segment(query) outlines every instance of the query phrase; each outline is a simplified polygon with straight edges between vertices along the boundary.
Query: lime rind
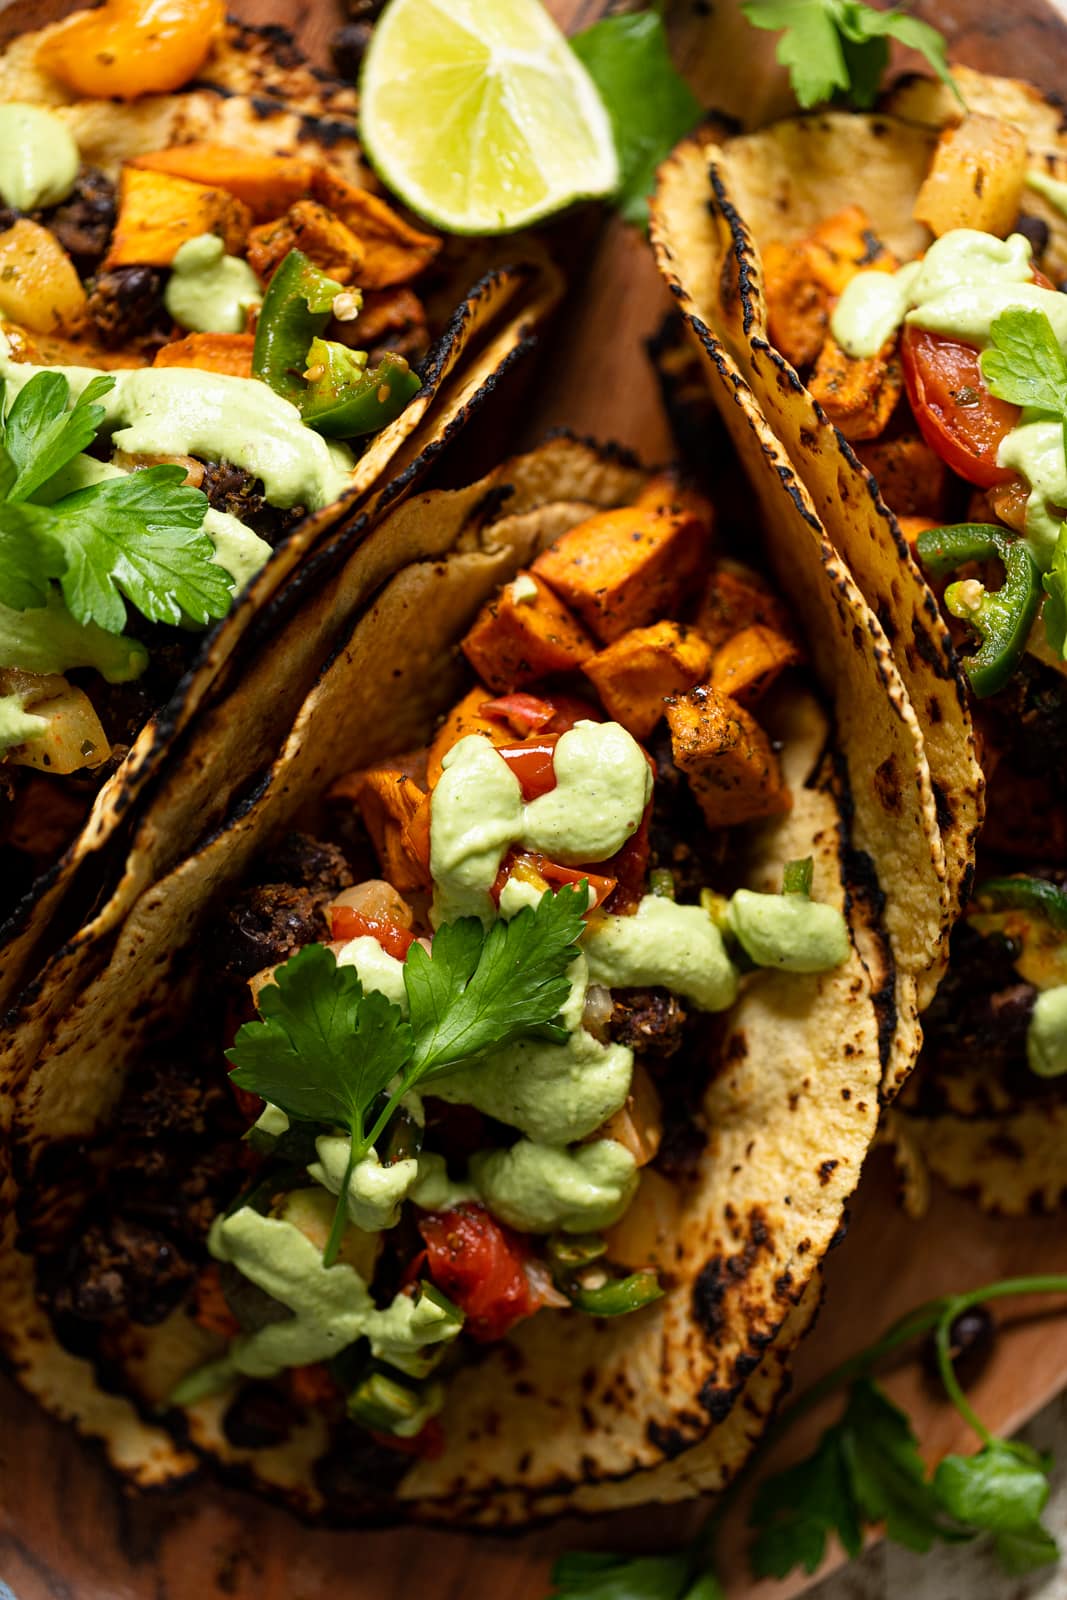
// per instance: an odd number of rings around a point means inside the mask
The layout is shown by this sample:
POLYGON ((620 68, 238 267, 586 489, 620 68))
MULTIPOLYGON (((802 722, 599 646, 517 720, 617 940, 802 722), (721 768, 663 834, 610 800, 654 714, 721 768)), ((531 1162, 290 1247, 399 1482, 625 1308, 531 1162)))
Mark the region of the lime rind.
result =
POLYGON ((459 234, 498 234, 529 226, 580 200, 609 195, 618 184, 618 167, 610 120, 592 80, 538 0, 447 0, 447 11, 441 0, 390 0, 374 31, 361 74, 362 135, 367 156, 383 182, 414 211, 441 230, 459 234))

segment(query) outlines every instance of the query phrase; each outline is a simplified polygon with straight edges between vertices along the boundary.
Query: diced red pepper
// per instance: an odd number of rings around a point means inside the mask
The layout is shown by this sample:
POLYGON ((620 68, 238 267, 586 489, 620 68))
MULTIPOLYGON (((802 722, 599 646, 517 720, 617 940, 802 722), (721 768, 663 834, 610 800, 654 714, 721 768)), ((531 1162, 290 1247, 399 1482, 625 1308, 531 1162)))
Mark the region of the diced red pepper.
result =
POLYGON ((532 882, 536 874, 551 888, 587 881, 591 892, 589 911, 604 904, 615 889, 617 880, 583 867, 566 867, 552 861, 541 853, 512 850, 505 858, 490 892, 494 902, 498 904, 504 887, 511 875, 532 882))
POLYGON ((610 869, 617 881, 607 909, 614 914, 625 915, 634 912, 644 894, 647 885, 650 850, 650 831, 651 809, 650 803, 637 830, 614 856, 601 864, 601 869, 610 869))
POLYGON ((506 722, 521 739, 539 732, 556 716, 555 707, 548 701, 526 693, 517 692, 487 701, 479 708, 481 716, 506 722))
POLYGON ((524 1268, 528 1253, 520 1237, 496 1221, 480 1205, 464 1204, 449 1211, 421 1216, 418 1226, 426 1245, 430 1275, 434 1283, 465 1313, 464 1330, 483 1343, 502 1338, 517 1322, 534 1313, 541 1303, 531 1286, 524 1268))
POLYGON ((335 905, 330 908, 331 933, 334 940, 349 940, 368 936, 376 939, 385 951, 400 961, 404 960, 417 935, 388 919, 367 917, 349 906, 335 905))
POLYGON ((498 746, 496 751, 505 761, 520 783, 524 800, 529 802, 553 790, 556 786, 554 763, 555 748, 558 741, 558 735, 546 735, 516 743, 498 746))
POLYGON ((439 1459, 444 1452, 446 1441, 442 1426, 438 1418, 432 1417, 423 1427, 418 1434, 410 1438, 369 1430, 372 1436, 379 1444, 400 1454, 431 1460, 439 1459))

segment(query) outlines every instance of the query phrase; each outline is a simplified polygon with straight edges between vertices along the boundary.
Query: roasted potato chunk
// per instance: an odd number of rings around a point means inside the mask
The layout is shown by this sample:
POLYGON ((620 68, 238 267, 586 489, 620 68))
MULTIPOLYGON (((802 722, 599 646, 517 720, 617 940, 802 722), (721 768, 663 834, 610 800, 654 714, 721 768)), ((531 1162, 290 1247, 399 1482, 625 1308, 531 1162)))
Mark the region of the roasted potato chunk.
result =
POLYGON ((443 758, 456 742, 467 735, 476 734, 486 738, 495 746, 512 742, 514 735, 505 722, 483 716, 480 709, 493 695, 481 686, 477 686, 465 695, 452 710, 438 729, 429 747, 427 770, 427 783, 432 790, 441 776, 443 758))
POLYGON ((585 672, 593 683, 610 717, 640 740, 647 738, 665 713, 665 697, 690 688, 705 677, 711 662, 711 649, 698 631, 667 620, 627 633, 585 663, 585 672))
POLYGON ((791 808, 791 798, 769 737, 746 709, 711 685, 702 685, 668 701, 666 712, 675 764, 685 773, 691 789, 710 827, 727 827, 779 814, 791 808))
POLYGON ((192 142, 133 157, 129 164, 138 169, 165 173, 226 191, 247 205, 255 222, 262 222, 280 216, 290 205, 309 194, 314 165, 300 156, 268 154, 205 142, 192 142))
POLYGON ((742 630, 724 643, 715 656, 711 673, 711 681, 714 687, 746 707, 753 705, 767 692, 783 670, 796 664, 801 658, 801 652, 793 640, 759 623, 742 630))
POLYGON ((86 294, 70 257, 48 229, 28 219, 20 218, 0 235, 0 316, 10 319, 28 332, 43 334, 68 334, 77 330, 86 320, 86 294))
POLYGON ((120 179, 119 210, 109 252, 103 264, 104 270, 125 265, 169 266, 181 245, 200 234, 213 233, 222 238, 228 254, 243 254, 251 218, 248 207, 225 190, 166 174, 124 166, 120 179))
POLYGON ((700 569, 708 531, 695 516, 684 510, 667 512, 636 507, 601 512, 566 533, 538 557, 532 568, 577 614, 600 642, 609 643, 636 627, 642 627, 676 611, 700 569))
POLYGON ((918 434, 858 443, 856 453, 861 461, 875 477, 886 503, 899 516, 940 518, 946 516, 949 475, 946 465, 918 434))
POLYGON ((383 200, 366 190, 359 188, 331 168, 315 167, 312 183, 312 197, 337 217, 358 237, 364 250, 364 259, 360 274, 360 286, 364 289, 379 289, 407 282, 418 276, 434 259, 442 243, 434 236, 421 232, 405 221, 383 200))
POLYGON ((888 341, 875 357, 851 357, 830 336, 824 343, 809 384, 811 395, 824 409, 828 417, 848 440, 872 440, 883 432, 903 392, 903 375, 895 339, 888 341))
POLYGON ((894 271, 898 263, 873 232, 865 211, 852 205, 826 219, 809 237, 792 242, 771 242, 762 252, 764 288, 768 307, 768 330, 771 341, 795 367, 809 366, 816 360, 828 333, 830 309, 849 281, 861 270, 894 271))
POLYGON ((794 636, 789 612, 761 575, 741 563, 723 558, 713 567, 694 625, 715 652, 732 637, 753 624, 759 624, 789 638, 794 636))
POLYGON ((543 580, 528 572, 520 572, 512 582, 504 586, 483 608, 461 646, 475 671, 495 692, 503 694, 549 675, 577 670, 594 654, 595 646, 580 623, 543 580))
POLYGON ((358 276, 364 260, 363 244, 348 227, 328 209, 315 201, 304 199, 292 204, 284 216, 252 229, 248 244, 248 262, 259 277, 266 281, 294 247, 303 252, 317 267, 343 285, 350 285, 358 276))
POLYGON ((153 365, 157 367, 175 367, 194 368, 251 379, 254 336, 250 334, 193 333, 162 346, 156 354, 153 365))
POLYGON ((1025 183, 1028 163, 1027 139, 1022 129, 1000 118, 976 113, 941 133, 927 177, 920 189, 912 212, 916 220, 927 225, 937 237, 956 228, 968 228, 1005 236, 1016 220, 1025 183))

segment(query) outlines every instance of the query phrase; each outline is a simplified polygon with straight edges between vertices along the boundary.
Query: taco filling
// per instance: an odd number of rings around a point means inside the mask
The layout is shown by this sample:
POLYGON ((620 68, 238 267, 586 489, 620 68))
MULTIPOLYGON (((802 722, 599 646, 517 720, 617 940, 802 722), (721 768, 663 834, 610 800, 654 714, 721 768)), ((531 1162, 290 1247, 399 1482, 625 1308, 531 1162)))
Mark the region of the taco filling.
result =
POLYGON ((428 347, 426 314, 411 284, 433 262, 439 244, 393 211, 309 141, 290 155, 190 137, 172 108, 181 97, 152 95, 150 77, 171 57, 170 90, 200 66, 223 19, 191 2, 172 16, 164 43, 125 63, 126 78, 105 90, 86 85, 78 31, 119 27, 108 11, 81 14, 44 34, 34 62, 50 93, 142 95, 137 107, 116 109, 118 160, 107 173, 80 154, 96 126, 78 104, 0 103, 0 561, 0 750, 5 884, 11 904, 78 831, 95 794, 194 660, 205 630, 222 618, 290 529, 343 497, 367 442, 401 413, 421 385, 414 368, 428 347), (162 132, 173 126, 176 142, 152 148, 155 107, 162 132))
POLYGON ((703 1108, 725 1014, 767 969, 797 975, 787 1010, 851 956, 843 914, 813 895, 811 858, 790 862, 774 893, 742 887, 750 827, 788 813, 794 798, 759 712, 787 690, 802 657, 788 612, 751 570, 722 559, 707 573, 705 509, 658 480, 634 506, 598 513, 560 537, 486 602, 461 644, 476 680, 424 748, 335 779, 317 807, 320 838, 292 833, 259 858, 250 881, 220 909, 202 944, 230 1042, 230 1084, 208 1039, 190 1076, 189 1046, 161 1047, 127 1082, 84 1209, 85 1172, 68 1173, 67 1228, 51 1241, 38 1273, 59 1337, 137 1391, 134 1326, 177 1326, 180 1350, 169 1358, 171 1415, 220 1402, 224 1437, 240 1452, 274 1449, 311 1415, 328 1431, 315 1468, 319 1494, 337 1512, 446 1446, 436 1418, 457 1368, 531 1318, 640 1316, 671 1288, 680 1220, 709 1134, 703 1108))

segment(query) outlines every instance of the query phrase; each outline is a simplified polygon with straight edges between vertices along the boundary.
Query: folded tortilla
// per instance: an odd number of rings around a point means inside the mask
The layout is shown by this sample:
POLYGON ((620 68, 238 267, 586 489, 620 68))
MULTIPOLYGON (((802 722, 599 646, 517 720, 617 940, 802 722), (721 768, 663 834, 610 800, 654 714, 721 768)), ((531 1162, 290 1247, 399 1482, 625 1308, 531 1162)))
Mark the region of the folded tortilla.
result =
MULTIPOLYGON (((879 875, 912 835, 910 816, 889 813, 875 854, 863 853, 853 831, 857 785, 870 785, 870 762, 900 761, 902 718, 881 678, 865 679, 866 743, 847 733, 856 712, 851 680, 863 677, 873 620, 834 555, 821 544, 818 568, 793 580, 787 594, 826 681, 824 697, 789 685, 760 714, 780 744, 794 809, 738 838, 752 887, 777 890, 786 861, 812 853, 817 897, 845 910, 854 946, 844 967, 812 977, 765 971, 754 976, 726 1022, 704 1109, 711 1136, 668 1251, 669 1291, 639 1315, 603 1323, 571 1313, 536 1316, 451 1379, 442 1420, 447 1446, 439 1460, 415 1460, 394 1494, 344 1508, 347 1519, 400 1517, 504 1527, 570 1509, 597 1510, 721 1489, 743 1461, 784 1386, 787 1357, 819 1305, 819 1263, 837 1236, 877 1122, 881 1080, 897 1034, 892 955, 880 915, 879 875)), ((129 1074, 198 1002, 197 938, 214 905, 239 883, 259 850, 299 817, 310 821, 332 778, 423 741, 464 684, 457 644, 486 600, 553 538, 599 509, 631 503, 644 478, 628 459, 561 437, 465 489, 420 495, 368 527, 309 612, 297 609, 276 635, 280 647, 320 603, 343 609, 347 626, 271 765, 225 823, 136 901, 103 968, 70 1008, 52 1016, 47 1038, 15 1086, 5 1217, 18 1216, 0 1253, 0 1343, 24 1386, 88 1435, 103 1439, 114 1465, 144 1485, 187 1474, 203 1458, 310 1515, 329 1513, 313 1475, 326 1427, 313 1418, 279 1448, 238 1450, 221 1431, 226 1401, 216 1396, 190 1407, 175 1439, 153 1412, 179 1377, 216 1348, 182 1310, 155 1328, 129 1327, 118 1389, 104 1395, 90 1362, 61 1348, 34 1291, 34 1256, 55 1236, 62 1151, 69 1140, 94 1142, 106 1160, 109 1121, 129 1074)), ((276 665, 264 661, 248 710, 278 682, 276 665)), ((743 423, 767 450, 775 446, 751 407, 743 423)), ((174 765, 169 781, 180 788, 186 768, 174 765)))
MULTIPOLYGON (((506 251, 474 240, 451 264, 433 293, 438 335, 422 366, 423 386, 401 415, 373 438, 352 472, 351 486, 337 503, 307 517, 285 538, 221 623, 205 634, 199 653, 165 708, 147 724, 122 766, 100 789, 82 832, 20 905, 0 904, 0 1014, 8 1009, 28 982, 39 984, 41 964, 82 933, 90 917, 110 936, 147 880, 143 871, 114 896, 132 821, 180 735, 208 698, 220 692, 219 680, 256 618, 337 527, 360 512, 389 477, 392 496, 405 493, 491 389, 497 373, 531 341, 534 330, 558 298, 561 283, 549 259, 536 245, 512 243, 506 251)), ((335 167, 354 183, 375 188, 358 141, 354 90, 307 65, 285 30, 230 23, 196 82, 174 94, 150 95, 129 103, 78 99, 37 68, 33 57, 48 29, 17 36, 0 57, 0 100, 48 105, 68 124, 85 162, 114 177, 124 160, 176 144, 203 140, 267 154, 298 153, 335 167)), ((276 741, 310 683, 295 679, 296 696, 279 705, 271 727, 276 741)), ((188 836, 173 832, 167 866, 192 842, 188 836)), ((222 815, 231 789, 219 793, 222 815)), ((148 871, 166 870, 155 860, 148 871)))

